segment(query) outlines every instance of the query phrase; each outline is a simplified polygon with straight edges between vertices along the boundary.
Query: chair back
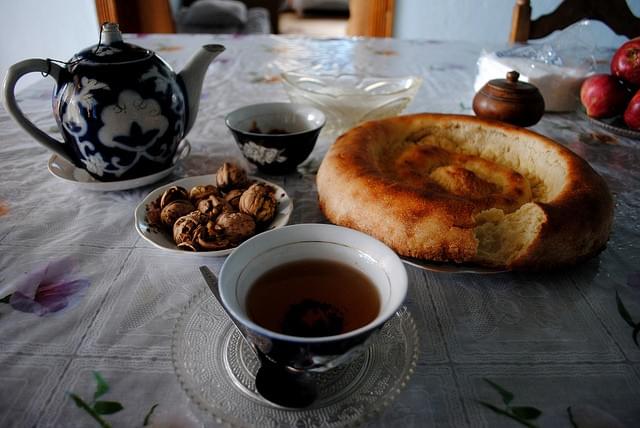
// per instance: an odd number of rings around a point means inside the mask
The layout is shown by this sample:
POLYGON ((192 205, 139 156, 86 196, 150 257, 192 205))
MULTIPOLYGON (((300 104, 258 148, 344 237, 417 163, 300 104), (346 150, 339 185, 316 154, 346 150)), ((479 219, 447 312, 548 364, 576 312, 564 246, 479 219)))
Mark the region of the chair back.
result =
POLYGON ((530 0, 516 0, 513 12, 511 30, 509 38, 509 43, 524 42, 530 39, 536 39, 544 37, 550 34, 554 31, 563 29, 570 25, 583 19, 597 20, 604 23, 616 33, 631 38, 640 36, 640 19, 631 12, 625 0, 565 0, 551 13, 531 21, 531 9, 530 0))

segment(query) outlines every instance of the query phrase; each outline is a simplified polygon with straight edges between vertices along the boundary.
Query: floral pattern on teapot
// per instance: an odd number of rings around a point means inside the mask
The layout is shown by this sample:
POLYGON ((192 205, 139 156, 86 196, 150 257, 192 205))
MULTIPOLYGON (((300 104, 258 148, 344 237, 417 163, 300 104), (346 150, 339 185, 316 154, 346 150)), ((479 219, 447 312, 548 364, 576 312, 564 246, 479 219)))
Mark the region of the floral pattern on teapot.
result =
POLYGON ((133 168, 137 168, 142 161, 164 165, 171 160, 184 129, 185 103, 175 79, 168 79, 155 65, 141 72, 139 80, 140 88, 149 88, 144 94, 132 89, 124 89, 118 92, 115 102, 105 105, 96 101, 106 99, 105 92, 114 92, 109 84, 85 76, 81 77, 79 85, 68 85, 62 98, 67 99, 66 103, 61 103, 61 126, 75 142, 78 160, 87 171, 93 175, 102 178, 109 176, 120 178, 133 168), (169 102, 171 118, 163 112, 162 98, 169 102), (87 138, 93 132, 97 138, 87 138), (102 146, 99 151, 96 142, 102 146), (170 135, 165 139, 168 130, 170 135))

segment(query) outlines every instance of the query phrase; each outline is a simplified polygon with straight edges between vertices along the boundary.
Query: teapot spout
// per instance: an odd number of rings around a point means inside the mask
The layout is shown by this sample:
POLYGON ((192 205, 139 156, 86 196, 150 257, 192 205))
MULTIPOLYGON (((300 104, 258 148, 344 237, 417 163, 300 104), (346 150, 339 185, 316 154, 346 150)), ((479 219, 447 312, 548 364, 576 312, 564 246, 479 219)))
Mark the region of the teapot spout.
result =
POLYGON ((213 59, 225 50, 224 46, 215 44, 208 44, 201 47, 192 57, 178 75, 184 86, 186 93, 187 109, 187 122, 185 128, 185 134, 189 132, 195 121, 198 110, 201 91, 205 73, 209 65, 213 59))

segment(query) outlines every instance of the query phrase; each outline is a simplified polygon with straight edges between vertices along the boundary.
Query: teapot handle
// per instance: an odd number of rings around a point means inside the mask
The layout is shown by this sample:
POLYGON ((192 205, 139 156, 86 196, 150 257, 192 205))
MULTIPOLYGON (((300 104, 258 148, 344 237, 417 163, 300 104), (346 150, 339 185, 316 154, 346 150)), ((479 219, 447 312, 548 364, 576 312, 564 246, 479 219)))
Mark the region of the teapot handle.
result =
POLYGON ((5 107, 21 127, 40 143, 60 156, 72 163, 74 163, 64 149, 65 143, 50 136, 32 123, 23 113, 19 107, 15 97, 15 86, 17 82, 23 75, 33 72, 40 72, 50 76, 58 83, 60 76, 65 70, 58 65, 50 61, 42 59, 27 59, 12 65, 7 72, 4 83, 4 95, 5 107))

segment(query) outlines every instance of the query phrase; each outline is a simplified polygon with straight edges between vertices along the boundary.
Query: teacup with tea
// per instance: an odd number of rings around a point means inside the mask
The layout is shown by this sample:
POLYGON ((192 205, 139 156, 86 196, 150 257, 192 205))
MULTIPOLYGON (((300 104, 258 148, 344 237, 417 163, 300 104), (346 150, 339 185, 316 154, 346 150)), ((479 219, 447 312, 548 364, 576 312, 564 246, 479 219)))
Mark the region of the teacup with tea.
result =
POLYGON ((407 293, 407 273, 399 257, 383 243, 361 232, 333 225, 319 224, 300 224, 277 229, 260 234, 242 244, 227 258, 220 273, 219 289, 224 306, 240 325, 249 341, 267 358, 277 364, 296 370, 321 372, 351 360, 365 350, 373 333, 379 330, 402 305, 407 293))

